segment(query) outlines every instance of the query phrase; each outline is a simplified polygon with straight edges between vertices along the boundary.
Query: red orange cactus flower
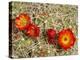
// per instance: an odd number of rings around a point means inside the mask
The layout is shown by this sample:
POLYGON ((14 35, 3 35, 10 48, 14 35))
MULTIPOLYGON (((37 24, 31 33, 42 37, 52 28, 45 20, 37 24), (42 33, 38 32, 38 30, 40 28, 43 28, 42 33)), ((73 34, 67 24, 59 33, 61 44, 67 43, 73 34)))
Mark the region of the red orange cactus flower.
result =
POLYGON ((56 31, 53 29, 48 29, 47 32, 48 37, 50 38, 54 38, 56 34, 56 31))
POLYGON ((76 39, 73 33, 70 29, 65 29, 60 32, 59 33, 58 42, 62 49, 63 48, 65 50, 69 49, 70 48, 74 45, 76 39))
POLYGON ((38 28, 37 26, 33 24, 29 24, 26 28, 26 34, 29 36, 34 38, 39 36, 40 32, 39 26, 38 28))
POLYGON ((27 14, 23 13, 22 13, 17 17, 16 18, 15 23, 17 28, 21 30, 24 30, 26 26, 30 23, 31 23, 31 19, 27 14))
POLYGON ((50 44, 54 44, 55 43, 56 31, 53 29, 49 29, 47 30, 48 42, 50 44))

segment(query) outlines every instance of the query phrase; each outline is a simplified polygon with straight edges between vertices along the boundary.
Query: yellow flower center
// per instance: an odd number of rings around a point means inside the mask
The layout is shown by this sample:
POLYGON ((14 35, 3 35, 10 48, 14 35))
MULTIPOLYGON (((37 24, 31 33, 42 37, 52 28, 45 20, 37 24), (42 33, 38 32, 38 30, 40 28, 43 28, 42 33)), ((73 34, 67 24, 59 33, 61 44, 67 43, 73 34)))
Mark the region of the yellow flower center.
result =
POLYGON ((70 40, 69 37, 70 36, 65 35, 62 37, 62 41, 64 44, 68 44, 70 40))
POLYGON ((21 17, 20 20, 20 25, 22 26, 26 26, 27 20, 26 21, 25 17, 21 17))

